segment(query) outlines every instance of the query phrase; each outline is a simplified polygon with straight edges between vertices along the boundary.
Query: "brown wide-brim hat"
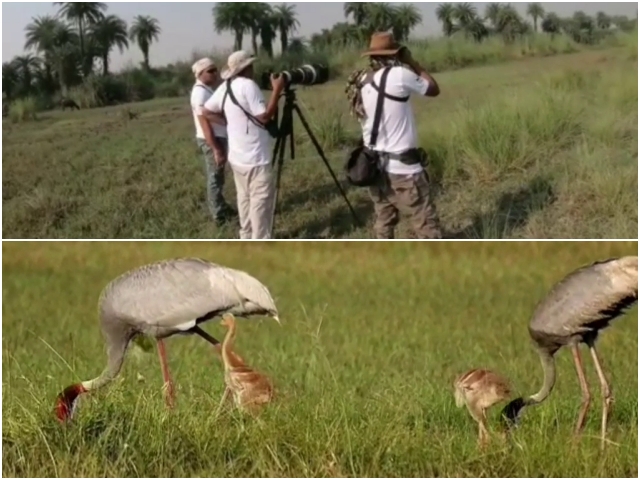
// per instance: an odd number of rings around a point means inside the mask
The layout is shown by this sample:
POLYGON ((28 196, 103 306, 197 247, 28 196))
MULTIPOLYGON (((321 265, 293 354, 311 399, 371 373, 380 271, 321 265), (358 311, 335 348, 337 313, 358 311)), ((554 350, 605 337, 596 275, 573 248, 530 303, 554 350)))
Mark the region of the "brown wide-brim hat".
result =
POLYGON ((370 41, 369 50, 361 54, 362 57, 369 56, 392 56, 397 54, 404 46, 396 42, 392 33, 386 32, 379 32, 373 34, 370 41))

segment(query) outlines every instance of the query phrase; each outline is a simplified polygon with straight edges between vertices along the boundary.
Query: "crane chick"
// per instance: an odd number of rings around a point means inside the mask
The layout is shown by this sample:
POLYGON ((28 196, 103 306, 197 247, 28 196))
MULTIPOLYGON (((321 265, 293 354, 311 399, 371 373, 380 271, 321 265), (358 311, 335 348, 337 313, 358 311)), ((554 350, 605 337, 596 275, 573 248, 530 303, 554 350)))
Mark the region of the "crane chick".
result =
POLYGON ((226 314, 220 323, 228 329, 222 344, 221 352, 225 373, 225 389, 220 404, 220 408, 228 398, 229 394, 232 394, 235 405, 240 410, 254 415, 263 407, 273 399, 274 393, 273 385, 267 376, 254 370, 246 364, 242 358, 233 351, 233 345, 236 335, 236 324, 235 317, 231 314, 226 314))
POLYGON ((486 369, 472 369, 457 377, 454 382, 454 393, 456 405, 459 408, 466 405, 471 415, 478 424, 479 428, 479 436, 478 440, 481 447, 487 446, 489 439, 489 434, 487 426, 486 410, 490 408, 496 404, 509 398, 511 394, 511 389, 509 383, 505 378, 494 372, 486 369))

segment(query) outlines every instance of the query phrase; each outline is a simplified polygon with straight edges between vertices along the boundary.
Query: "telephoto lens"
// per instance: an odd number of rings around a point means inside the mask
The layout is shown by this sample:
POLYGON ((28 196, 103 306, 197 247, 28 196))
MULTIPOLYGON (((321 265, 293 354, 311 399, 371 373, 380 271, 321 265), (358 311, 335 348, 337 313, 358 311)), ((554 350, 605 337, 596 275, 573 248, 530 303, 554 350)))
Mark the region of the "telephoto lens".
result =
MULTIPOLYGON (((295 85, 310 86, 324 84, 329 80, 329 69, 327 66, 320 64, 307 64, 302 66, 280 72, 280 74, 284 77, 286 85, 295 85)), ((266 90, 271 89, 270 76, 272 72, 264 72, 261 79, 261 87, 266 90)))

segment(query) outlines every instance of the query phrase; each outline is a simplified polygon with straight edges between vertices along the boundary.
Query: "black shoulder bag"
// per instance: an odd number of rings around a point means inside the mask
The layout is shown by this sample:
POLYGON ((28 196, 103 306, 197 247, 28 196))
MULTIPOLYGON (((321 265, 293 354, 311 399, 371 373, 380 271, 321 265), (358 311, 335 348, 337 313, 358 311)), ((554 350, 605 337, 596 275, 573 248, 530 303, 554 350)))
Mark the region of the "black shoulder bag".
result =
POLYGON ((267 124, 262 124, 257 118, 250 113, 245 110, 239 103, 236 98, 231 88, 231 78, 226 83, 226 90, 225 97, 223 100, 223 105, 222 107, 224 111, 224 103, 226 100, 226 96, 228 95, 233 103, 242 110, 245 115, 248 119, 258 127, 267 130, 271 137, 278 138, 279 134, 279 129, 277 121, 277 115, 266 123, 267 124))
POLYGON ((387 66, 382 73, 380 87, 375 89, 379 92, 374 117, 374 121, 368 146, 363 143, 351 152, 345 166, 346 177, 348 182, 352 185, 359 187, 368 187, 374 185, 381 174, 379 153, 370 148, 374 146, 377 140, 381 120, 386 88, 387 78, 391 68, 387 66))

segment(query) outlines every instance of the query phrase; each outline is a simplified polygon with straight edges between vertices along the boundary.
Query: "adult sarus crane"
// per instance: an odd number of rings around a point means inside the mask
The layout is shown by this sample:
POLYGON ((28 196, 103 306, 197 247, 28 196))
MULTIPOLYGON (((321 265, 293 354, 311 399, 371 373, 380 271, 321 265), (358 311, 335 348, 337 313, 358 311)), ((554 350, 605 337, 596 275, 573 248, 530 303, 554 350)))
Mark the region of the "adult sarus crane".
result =
POLYGON ((76 400, 80 394, 95 390, 109 383, 119 374, 130 342, 138 335, 147 335, 156 339, 163 376, 166 388, 165 395, 167 406, 172 407, 174 400, 173 386, 168 367, 163 339, 178 334, 197 334, 220 350, 220 342, 200 328, 199 324, 222 314, 229 313, 239 317, 258 315, 271 316, 279 322, 278 312, 269 290, 255 278, 244 272, 214 264, 198 258, 180 258, 162 261, 131 270, 111 281, 103 290, 99 299, 99 314, 108 357, 107 366, 97 378, 69 386, 58 395, 55 409, 59 420, 65 421, 72 416, 76 400))
POLYGON ((590 403, 590 393, 586 380, 579 349, 580 343, 585 343, 590 351, 600 383, 603 400, 601 431, 601 448, 605 445, 607 423, 609 412, 613 399, 609 383, 605 377, 595 345, 599 332, 608 326, 611 321, 637 302, 638 292, 638 256, 628 256, 599 262, 577 269, 554 286, 546 297, 538 304, 529 325, 529 333, 533 341, 542 364, 544 375, 543 385, 539 392, 527 398, 515 398, 503 410, 503 415, 509 424, 515 424, 522 408, 542 403, 551 393, 555 383, 556 373, 554 355, 562 346, 567 346, 571 349, 582 394, 582 402, 575 428, 576 435, 582 431, 590 403))

